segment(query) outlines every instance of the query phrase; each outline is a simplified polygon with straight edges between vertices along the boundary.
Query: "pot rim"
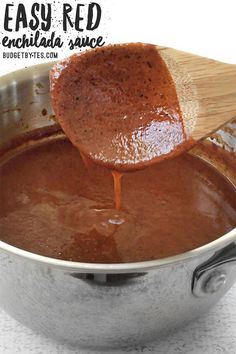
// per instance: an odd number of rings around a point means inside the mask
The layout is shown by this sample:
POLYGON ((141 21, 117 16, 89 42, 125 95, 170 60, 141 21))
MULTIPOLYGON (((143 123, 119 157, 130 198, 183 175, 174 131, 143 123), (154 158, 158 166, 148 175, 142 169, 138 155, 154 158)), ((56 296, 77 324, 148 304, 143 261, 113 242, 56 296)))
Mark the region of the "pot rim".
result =
MULTIPOLYGON (((88 272, 93 273, 123 273, 140 272, 184 261, 194 257, 197 257, 201 254, 221 248, 228 243, 236 241, 236 227, 233 230, 211 242, 207 244, 186 252, 173 256, 155 260, 147 261, 124 263, 107 264, 78 262, 62 260, 54 258, 47 257, 26 251, 1 241, 0 242, 0 249, 6 252, 26 259, 27 260, 41 263, 45 265, 52 266, 56 268, 73 271, 79 271, 82 273, 88 272)), ((5 75, 0 77, 0 84, 3 85, 14 84, 15 81, 24 80, 29 76, 31 77, 41 72, 45 71, 45 74, 57 61, 52 61, 46 63, 35 65, 11 72, 5 75)))
POLYGON ((155 260, 135 262, 125 263, 91 263, 68 261, 44 256, 21 249, 1 241, 0 242, 0 249, 8 253, 25 258, 27 260, 62 269, 73 271, 79 271, 82 273, 123 273, 142 272, 148 270, 154 269, 188 260, 192 258, 196 258, 205 253, 215 251, 224 247, 231 242, 236 242, 236 227, 233 230, 211 242, 207 244, 186 252, 172 256, 155 260))

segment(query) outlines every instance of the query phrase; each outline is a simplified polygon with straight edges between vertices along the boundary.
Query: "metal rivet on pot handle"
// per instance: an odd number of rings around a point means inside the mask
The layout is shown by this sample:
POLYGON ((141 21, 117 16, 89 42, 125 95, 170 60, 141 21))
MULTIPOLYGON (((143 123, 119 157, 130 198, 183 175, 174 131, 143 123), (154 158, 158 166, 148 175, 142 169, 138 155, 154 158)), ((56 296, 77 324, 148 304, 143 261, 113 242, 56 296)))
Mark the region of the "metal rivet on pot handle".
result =
POLYGON ((236 243, 231 243, 223 249, 217 252, 208 260, 196 268, 193 275, 192 284, 192 292, 195 296, 199 297, 203 297, 211 295, 216 293, 224 287, 227 282, 228 273, 233 265, 236 265, 236 243))

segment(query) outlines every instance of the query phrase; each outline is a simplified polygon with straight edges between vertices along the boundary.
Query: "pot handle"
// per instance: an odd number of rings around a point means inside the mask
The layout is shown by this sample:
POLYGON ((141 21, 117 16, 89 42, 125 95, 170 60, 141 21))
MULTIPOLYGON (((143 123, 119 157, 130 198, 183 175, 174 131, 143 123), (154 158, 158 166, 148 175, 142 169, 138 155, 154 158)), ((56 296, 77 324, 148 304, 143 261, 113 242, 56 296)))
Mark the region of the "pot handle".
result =
POLYGON ((229 282, 229 278, 231 278, 232 268, 234 266, 236 266, 236 243, 232 242, 224 248, 217 252, 209 259, 196 268, 193 274, 192 283, 192 292, 194 296, 199 297, 203 297, 211 295, 219 291, 229 282))

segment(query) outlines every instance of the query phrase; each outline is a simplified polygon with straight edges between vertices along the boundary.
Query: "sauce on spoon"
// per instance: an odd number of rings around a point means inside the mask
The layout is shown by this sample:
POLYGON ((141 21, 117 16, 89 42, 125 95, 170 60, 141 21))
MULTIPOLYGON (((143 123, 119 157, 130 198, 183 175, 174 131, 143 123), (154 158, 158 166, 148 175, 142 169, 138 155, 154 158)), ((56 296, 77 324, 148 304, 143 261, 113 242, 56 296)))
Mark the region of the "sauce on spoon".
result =
POLYGON ((137 43, 131 44, 113 45, 85 52, 71 57, 55 65, 51 73, 52 104, 58 120, 66 134, 74 145, 86 156, 95 162, 115 170, 127 171, 140 169, 153 163, 174 155, 186 149, 188 144, 174 83, 167 67, 154 45, 137 43))

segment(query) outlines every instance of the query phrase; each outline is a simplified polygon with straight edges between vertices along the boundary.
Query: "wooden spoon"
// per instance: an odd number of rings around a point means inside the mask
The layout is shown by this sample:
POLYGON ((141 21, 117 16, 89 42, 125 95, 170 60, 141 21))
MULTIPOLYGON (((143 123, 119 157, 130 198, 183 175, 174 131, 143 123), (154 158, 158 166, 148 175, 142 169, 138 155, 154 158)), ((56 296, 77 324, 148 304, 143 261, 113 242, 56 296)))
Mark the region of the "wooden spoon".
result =
POLYGON ((105 165, 114 170, 126 171, 138 169, 178 154, 192 147, 196 141, 208 135, 233 118, 236 114, 236 65, 225 64, 209 59, 168 48, 138 43, 108 46, 73 56, 57 64, 51 71, 51 80, 52 102, 54 110, 63 129, 74 145, 78 147, 82 153, 97 163, 105 165))
POLYGON ((165 62, 171 74, 175 84, 185 126, 187 133, 196 141, 207 136, 235 117, 236 115, 236 65, 223 63, 215 60, 180 51, 175 49, 157 46, 157 50, 165 62))

